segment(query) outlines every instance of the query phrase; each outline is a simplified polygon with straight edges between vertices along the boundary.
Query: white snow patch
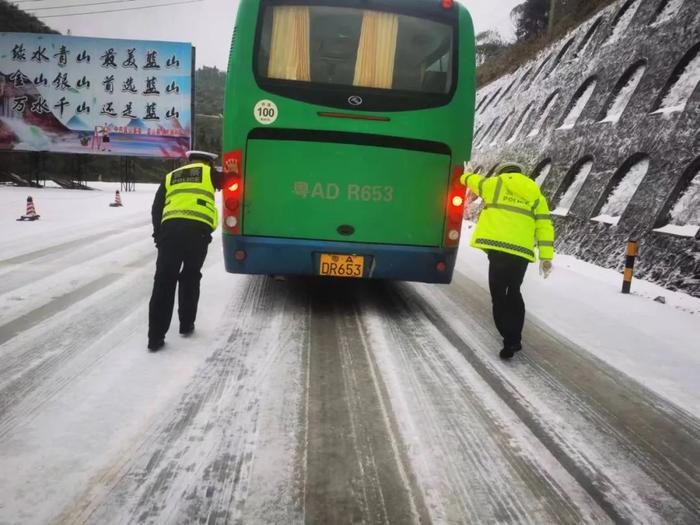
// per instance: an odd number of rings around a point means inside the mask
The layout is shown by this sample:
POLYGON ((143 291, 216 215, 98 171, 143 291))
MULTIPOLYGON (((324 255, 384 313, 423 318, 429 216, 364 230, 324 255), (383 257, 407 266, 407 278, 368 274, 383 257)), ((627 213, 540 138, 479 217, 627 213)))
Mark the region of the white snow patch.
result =
POLYGON ((617 122, 621 116, 635 91, 647 67, 641 64, 634 72, 625 85, 620 90, 616 96, 604 119, 600 122, 617 122))
POLYGON ((620 216, 614 216, 601 214, 591 219, 593 221, 610 224, 615 225, 617 225, 620 219, 620 216))
POLYGON ((670 0, 666 5, 656 20, 653 25, 658 25, 663 23, 669 20, 675 16, 679 11, 684 1, 685 0, 670 0))
POLYGON ((632 21, 641 3, 639 0, 636 0, 627 10, 624 14, 618 21, 611 35, 605 44, 608 45, 618 41, 622 35, 626 30, 632 21))
POLYGON ((575 102, 563 123, 559 129, 569 129, 573 128, 583 111, 587 103, 591 97, 596 86, 597 82, 593 79, 589 84, 584 91, 575 102))
POLYGON ((660 228, 655 229, 652 231, 663 233, 667 233, 675 235, 694 238, 700 229, 700 226, 690 224, 681 226, 672 224, 668 224, 660 228))
POLYGON ((689 225, 696 226, 700 226, 700 172, 699 170, 690 183, 688 187, 675 204, 670 212, 671 218, 670 225, 683 226, 689 225))
POLYGON ((580 167, 574 177, 574 181, 569 187, 561 199, 557 207, 552 213, 556 215, 566 216, 568 213, 575 199, 583 185, 586 179, 592 170, 593 165, 593 161, 585 161, 580 167))
POLYGON ((601 216, 607 216, 619 219, 628 205, 639 185, 642 181, 648 170, 649 164, 649 158, 644 158, 630 167, 619 183, 614 189, 601 210, 601 216))
POLYGON ((694 91, 696 86, 700 80, 700 52, 697 52, 693 59, 689 63, 681 74, 678 80, 671 88, 662 101, 660 109, 653 113, 666 113, 680 111, 684 110, 688 100, 694 91))

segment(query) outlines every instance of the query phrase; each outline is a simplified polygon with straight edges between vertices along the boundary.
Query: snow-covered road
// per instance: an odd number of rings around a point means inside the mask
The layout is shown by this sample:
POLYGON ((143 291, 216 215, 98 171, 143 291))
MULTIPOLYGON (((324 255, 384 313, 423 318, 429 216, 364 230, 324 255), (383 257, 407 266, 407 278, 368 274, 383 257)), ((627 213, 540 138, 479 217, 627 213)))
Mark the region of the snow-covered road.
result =
MULTIPOLYGON (((597 523, 601 522, 690 523, 700 522, 700 426, 697 390, 664 388, 665 383, 683 384, 685 375, 697 377, 700 367, 691 357, 658 372, 661 382, 647 381, 650 367, 624 364, 625 347, 602 329, 600 343, 583 344, 580 329, 561 334, 565 311, 543 322, 544 292, 534 304, 525 332, 526 349, 508 364, 497 360, 498 341, 490 317, 490 300, 475 259, 462 258, 452 285, 305 279, 273 280, 266 277, 229 275, 223 269, 220 237, 215 235, 205 267, 196 335, 185 340, 171 330, 164 350, 154 354, 145 351, 147 311, 155 259, 147 213, 154 189, 144 186, 124 196, 125 208, 109 209, 112 185, 102 185, 102 191, 33 190, 41 220, 34 223, 10 223, 22 210, 26 190, 0 188, 2 230, 0 251, 0 524, 72 523, 597 523), (612 358, 600 357, 607 343, 612 358)), ((681 298, 682 305, 659 314, 681 344, 698 338, 694 300, 681 298)), ((661 348, 655 362, 640 340, 640 356, 654 365, 663 358, 681 360, 684 349, 661 348)), ((662 305, 637 296, 639 314, 662 305)), ((590 314, 583 300, 574 313, 582 321, 590 314)), ((631 341, 634 321, 619 328, 631 341)), ((601 284, 587 276, 590 289, 601 284)))

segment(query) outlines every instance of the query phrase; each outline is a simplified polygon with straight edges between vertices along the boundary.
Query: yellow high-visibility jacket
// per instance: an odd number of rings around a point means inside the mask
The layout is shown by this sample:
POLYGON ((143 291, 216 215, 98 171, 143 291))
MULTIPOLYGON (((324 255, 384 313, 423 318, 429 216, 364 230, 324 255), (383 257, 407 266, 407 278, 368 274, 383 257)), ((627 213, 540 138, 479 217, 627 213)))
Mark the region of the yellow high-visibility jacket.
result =
POLYGON ((218 224, 218 212, 215 201, 215 189, 211 175, 211 169, 206 163, 192 163, 181 167, 167 174, 165 178, 165 204, 162 215, 162 221, 177 218, 194 220, 205 223, 215 230, 218 224))
POLYGON ((552 260, 554 253, 554 230, 547 202, 536 183, 531 179, 520 173, 505 173, 495 177, 486 178, 476 173, 464 173, 460 180, 474 193, 483 199, 484 206, 471 240, 471 246, 485 250, 494 250, 508 253, 522 257, 531 262, 535 262, 535 246, 537 246, 540 260, 552 260))

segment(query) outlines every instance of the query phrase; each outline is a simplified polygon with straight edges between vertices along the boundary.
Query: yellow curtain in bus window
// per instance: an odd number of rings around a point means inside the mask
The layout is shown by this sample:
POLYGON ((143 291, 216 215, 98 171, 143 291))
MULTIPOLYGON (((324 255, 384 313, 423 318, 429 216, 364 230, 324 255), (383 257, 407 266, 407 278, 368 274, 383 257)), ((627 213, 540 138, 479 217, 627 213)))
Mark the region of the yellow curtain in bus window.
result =
POLYGON ((353 85, 357 86, 390 89, 393 81, 398 29, 398 15, 373 11, 364 11, 353 85))
POLYGON ((274 8, 270 56, 268 68, 268 77, 287 80, 310 81, 310 35, 309 8, 301 6, 279 6, 274 8))

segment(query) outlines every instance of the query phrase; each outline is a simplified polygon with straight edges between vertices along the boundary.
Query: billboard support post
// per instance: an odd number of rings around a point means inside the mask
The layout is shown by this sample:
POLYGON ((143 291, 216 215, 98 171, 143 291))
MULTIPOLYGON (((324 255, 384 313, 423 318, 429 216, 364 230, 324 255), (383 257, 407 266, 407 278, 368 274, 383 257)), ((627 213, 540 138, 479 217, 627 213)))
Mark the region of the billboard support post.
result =
POLYGON ((123 192, 135 191, 135 182, 133 174, 133 159, 126 157, 122 157, 122 175, 120 181, 120 190, 123 192))

